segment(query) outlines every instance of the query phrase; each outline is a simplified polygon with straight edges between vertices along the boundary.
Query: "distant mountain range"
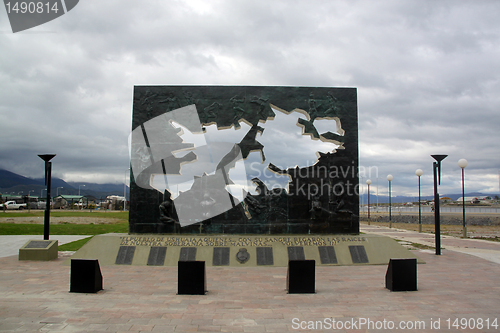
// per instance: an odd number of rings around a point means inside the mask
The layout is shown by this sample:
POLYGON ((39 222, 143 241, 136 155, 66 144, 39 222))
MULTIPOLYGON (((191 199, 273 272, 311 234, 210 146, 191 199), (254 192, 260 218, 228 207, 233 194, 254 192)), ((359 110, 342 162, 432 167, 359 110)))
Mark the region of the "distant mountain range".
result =
MULTIPOLYGON (((55 196, 59 194, 76 195, 91 195, 97 198, 105 197, 109 195, 114 195, 123 196, 125 190, 127 199, 129 195, 129 189, 127 185, 125 189, 123 184, 101 184, 85 182, 68 182, 56 177, 52 177, 51 184, 51 195, 55 196)), ((27 195, 40 197, 41 196, 46 197, 46 188, 44 178, 28 178, 6 170, 0 169, 0 193, 12 195, 27 195)))

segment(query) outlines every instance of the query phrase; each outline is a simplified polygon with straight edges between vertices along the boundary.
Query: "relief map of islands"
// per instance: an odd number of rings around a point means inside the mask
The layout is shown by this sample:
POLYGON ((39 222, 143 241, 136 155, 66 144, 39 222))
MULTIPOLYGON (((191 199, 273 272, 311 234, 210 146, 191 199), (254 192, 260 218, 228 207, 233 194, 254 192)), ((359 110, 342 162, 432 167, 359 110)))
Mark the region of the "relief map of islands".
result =
POLYGON ((130 137, 131 176, 129 232, 157 234, 359 234, 357 88, 246 86, 134 86, 132 130, 130 137))

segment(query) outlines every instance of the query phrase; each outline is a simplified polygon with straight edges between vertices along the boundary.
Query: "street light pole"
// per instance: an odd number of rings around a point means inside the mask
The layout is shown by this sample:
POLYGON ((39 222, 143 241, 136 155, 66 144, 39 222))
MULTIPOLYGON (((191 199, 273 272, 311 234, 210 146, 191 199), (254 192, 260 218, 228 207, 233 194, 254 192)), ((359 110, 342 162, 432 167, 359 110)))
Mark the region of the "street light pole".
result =
POLYGON ((367 179, 366 183, 368 186, 368 201, 367 199, 368 203, 368 223, 370 226, 370 184, 373 182, 369 179, 367 179))
POLYGON ((33 192, 34 192, 34 190, 30 190, 28 193, 28 211, 31 212, 31 206, 30 193, 33 192))
POLYGON ((47 200, 45 209, 44 222, 44 240, 49 240, 50 215, 51 185, 51 176, 52 164, 50 160, 57 155, 53 154, 45 154, 43 155, 37 155, 45 161, 45 184, 47 188, 46 192, 47 194, 47 200))
POLYGON ((434 197, 435 219, 435 235, 436 251, 436 255, 441 255, 441 250, 440 227, 440 206, 438 188, 438 183, 440 186, 441 168, 441 161, 445 159, 449 155, 430 155, 437 161, 433 163, 434 189, 434 197))
POLYGON ((80 191, 80 190, 82 186, 85 187, 85 185, 79 185, 79 196, 81 196, 80 191))
POLYGON ((361 185, 363 181, 364 176, 360 176, 360 180, 361 180, 359 184, 359 190, 361 198, 361 212, 364 212, 364 198, 363 193, 364 195, 364 190, 362 189, 362 185, 361 185))
POLYGON ((418 177, 418 186, 419 194, 418 198, 419 216, 419 230, 420 234, 422 232, 421 213, 421 187, 420 178, 423 174, 423 172, 421 169, 417 169, 416 172, 415 172, 418 177))
POLYGON ((393 177, 390 173, 387 177, 387 179, 389 183, 389 228, 392 228, 392 211, 391 194, 391 182, 393 179, 393 177))
POLYGON ((129 167, 125 172, 124 185, 124 201, 123 208, 124 206, 124 211, 126 211, 126 201, 127 203, 126 196, 126 191, 127 177, 127 173, 131 172, 129 167))
POLYGON ((466 159, 460 159, 458 162, 459 167, 462 169, 462 194, 463 218, 463 238, 467 238, 467 229, 465 217, 465 205, 464 176, 464 170, 468 163, 466 159))

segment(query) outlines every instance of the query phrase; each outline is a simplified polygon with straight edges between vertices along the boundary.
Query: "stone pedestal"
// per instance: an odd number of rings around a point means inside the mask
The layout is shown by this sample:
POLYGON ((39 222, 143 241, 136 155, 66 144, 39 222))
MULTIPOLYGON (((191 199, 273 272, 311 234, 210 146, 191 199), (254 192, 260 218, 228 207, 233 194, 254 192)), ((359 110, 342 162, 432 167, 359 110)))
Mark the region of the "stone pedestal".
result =
POLYGON ((26 260, 47 261, 57 259, 58 255, 58 240, 30 240, 24 245, 19 250, 19 260, 26 260))

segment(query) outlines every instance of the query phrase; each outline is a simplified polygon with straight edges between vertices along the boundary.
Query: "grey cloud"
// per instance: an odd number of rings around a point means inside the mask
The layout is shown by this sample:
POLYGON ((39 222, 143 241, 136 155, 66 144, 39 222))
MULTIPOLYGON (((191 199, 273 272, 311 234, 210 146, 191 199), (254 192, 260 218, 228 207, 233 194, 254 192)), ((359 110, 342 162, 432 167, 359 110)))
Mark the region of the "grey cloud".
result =
POLYGON ((377 166, 381 178, 393 173, 395 192, 415 191, 416 177, 413 169, 424 168, 425 190, 431 191, 431 153, 450 154, 444 165, 451 178, 445 178, 444 188, 458 193, 456 161, 463 157, 469 159, 470 191, 498 188, 499 122, 500 23, 497 17, 500 7, 499 1, 319 1, 257 1, 200 2, 186 1, 131 1, 81 2, 69 13, 46 24, 18 34, 11 34, 5 11, 0 10, 0 82, 0 167, 29 176, 42 172, 36 153, 55 152, 54 168, 62 175, 103 175, 119 182, 128 166, 127 137, 131 130, 132 90, 134 85, 151 84, 207 84, 345 86, 358 88, 361 165, 377 166))

